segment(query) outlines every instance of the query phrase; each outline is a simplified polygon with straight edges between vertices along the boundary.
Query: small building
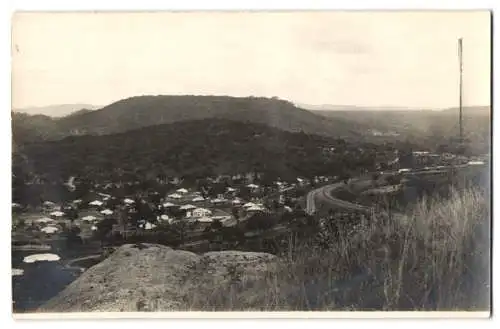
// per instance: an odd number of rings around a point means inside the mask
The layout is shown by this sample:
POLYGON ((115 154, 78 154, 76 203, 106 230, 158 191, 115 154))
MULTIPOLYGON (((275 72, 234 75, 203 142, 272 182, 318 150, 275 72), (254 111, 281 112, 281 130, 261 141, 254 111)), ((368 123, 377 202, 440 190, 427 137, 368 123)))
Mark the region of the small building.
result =
POLYGON ((192 199, 193 202, 201 202, 205 200, 206 199, 201 196, 198 196, 192 199))
POLYGON ((195 217, 201 217, 210 216, 212 215, 212 211, 208 209, 204 208, 197 208, 192 211, 192 216, 195 217))
POLYGON ((174 194, 170 194, 166 197, 173 199, 181 199, 182 197, 183 196, 177 193, 172 193, 174 194))
POLYGON ((100 212, 100 213, 104 215, 112 215, 113 213, 113 211, 109 209, 105 209, 100 212))
POLYGON ((179 193, 184 194, 188 193, 188 190, 184 188, 179 188, 181 189, 177 189, 176 192, 179 193))
POLYGON ((64 212, 58 211, 53 211, 55 212, 51 212, 50 215, 50 216, 58 218, 64 216, 64 212))
POLYGON ((97 218, 95 216, 89 215, 84 217, 80 220, 87 222, 92 222, 96 221, 97 218))
POLYGON ((189 210, 196 209, 197 207, 190 204, 188 204, 181 206, 180 209, 183 210, 189 210))
POLYGON ((94 206, 99 207, 103 205, 103 202, 98 200, 95 200, 89 203, 90 206, 94 206))

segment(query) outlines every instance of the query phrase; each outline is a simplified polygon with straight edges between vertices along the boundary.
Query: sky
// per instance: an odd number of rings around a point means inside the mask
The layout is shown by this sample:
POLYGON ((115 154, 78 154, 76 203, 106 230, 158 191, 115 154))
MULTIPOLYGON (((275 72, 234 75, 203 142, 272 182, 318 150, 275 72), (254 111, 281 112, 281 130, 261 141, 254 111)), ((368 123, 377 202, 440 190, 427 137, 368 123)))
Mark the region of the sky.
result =
POLYGON ((487 11, 395 12, 325 12, 206 12, 120 13, 16 13, 12 21, 12 108, 21 108, 59 104, 88 103, 96 105, 106 105, 124 98, 142 95, 172 94, 280 97, 296 103, 371 106, 388 106, 437 109, 458 106, 459 65, 457 39, 463 37, 463 106, 490 105, 490 58, 491 48, 490 15, 487 11))

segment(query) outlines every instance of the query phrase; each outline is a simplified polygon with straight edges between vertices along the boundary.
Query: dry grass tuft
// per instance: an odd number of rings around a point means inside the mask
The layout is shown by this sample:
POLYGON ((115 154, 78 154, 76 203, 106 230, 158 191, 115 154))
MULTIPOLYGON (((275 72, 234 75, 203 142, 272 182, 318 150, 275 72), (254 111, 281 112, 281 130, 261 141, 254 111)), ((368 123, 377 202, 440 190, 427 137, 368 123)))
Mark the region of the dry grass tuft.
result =
POLYGON ((243 277, 239 278, 228 288, 217 289, 210 294, 191 296, 188 302, 193 310, 258 310, 273 311, 336 310, 490 310, 490 227, 489 198, 484 192, 477 189, 453 191, 450 200, 425 199, 421 201, 411 215, 390 218, 381 215, 369 222, 362 223, 352 235, 343 234, 329 242, 327 249, 319 248, 313 241, 297 242, 291 238, 289 251, 280 257, 277 271, 268 275, 264 280, 253 280, 243 277))

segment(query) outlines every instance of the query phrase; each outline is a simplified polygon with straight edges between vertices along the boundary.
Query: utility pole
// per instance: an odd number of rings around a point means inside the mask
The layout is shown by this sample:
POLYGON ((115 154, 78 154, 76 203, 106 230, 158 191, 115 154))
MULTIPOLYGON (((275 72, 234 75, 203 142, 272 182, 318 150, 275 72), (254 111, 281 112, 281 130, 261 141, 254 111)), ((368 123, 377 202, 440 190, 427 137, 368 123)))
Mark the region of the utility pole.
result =
POLYGON ((463 71, 463 58, 462 45, 463 39, 459 37, 458 41, 458 45, 459 67, 459 119, 459 142, 462 147, 463 141, 464 143, 463 132, 463 108, 462 99, 463 71))

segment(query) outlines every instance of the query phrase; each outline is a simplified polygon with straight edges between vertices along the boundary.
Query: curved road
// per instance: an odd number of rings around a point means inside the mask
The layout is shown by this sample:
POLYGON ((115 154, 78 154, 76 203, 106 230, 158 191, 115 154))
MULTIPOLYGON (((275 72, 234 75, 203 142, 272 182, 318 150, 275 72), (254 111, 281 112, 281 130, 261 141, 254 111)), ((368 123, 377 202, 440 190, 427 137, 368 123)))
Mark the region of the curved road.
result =
MULTIPOLYGON (((342 181, 337 183, 328 185, 312 190, 307 194, 306 207, 306 211, 308 214, 312 214, 317 211, 318 205, 318 201, 322 204, 327 204, 331 207, 340 208, 364 212, 371 212, 374 208, 353 203, 333 197, 331 192, 345 185, 342 181)), ((424 171, 415 171, 404 173, 402 175, 436 174, 439 173, 445 173, 452 167, 448 166, 445 167, 434 167, 424 171)), ((369 182, 372 178, 359 178, 354 180, 358 182, 364 181, 369 182)), ((472 164, 466 164, 454 166, 455 169, 468 167, 472 164)), ((387 172, 384 174, 393 174, 398 172, 387 172)))
POLYGON ((371 212, 372 208, 339 199, 332 196, 332 191, 341 187, 345 185, 343 182, 333 184, 324 186, 314 190, 310 191, 307 196, 306 207, 306 212, 309 214, 313 214, 317 209, 318 205, 317 204, 319 200, 323 204, 325 203, 337 208, 341 208, 359 211, 367 212, 371 212))

